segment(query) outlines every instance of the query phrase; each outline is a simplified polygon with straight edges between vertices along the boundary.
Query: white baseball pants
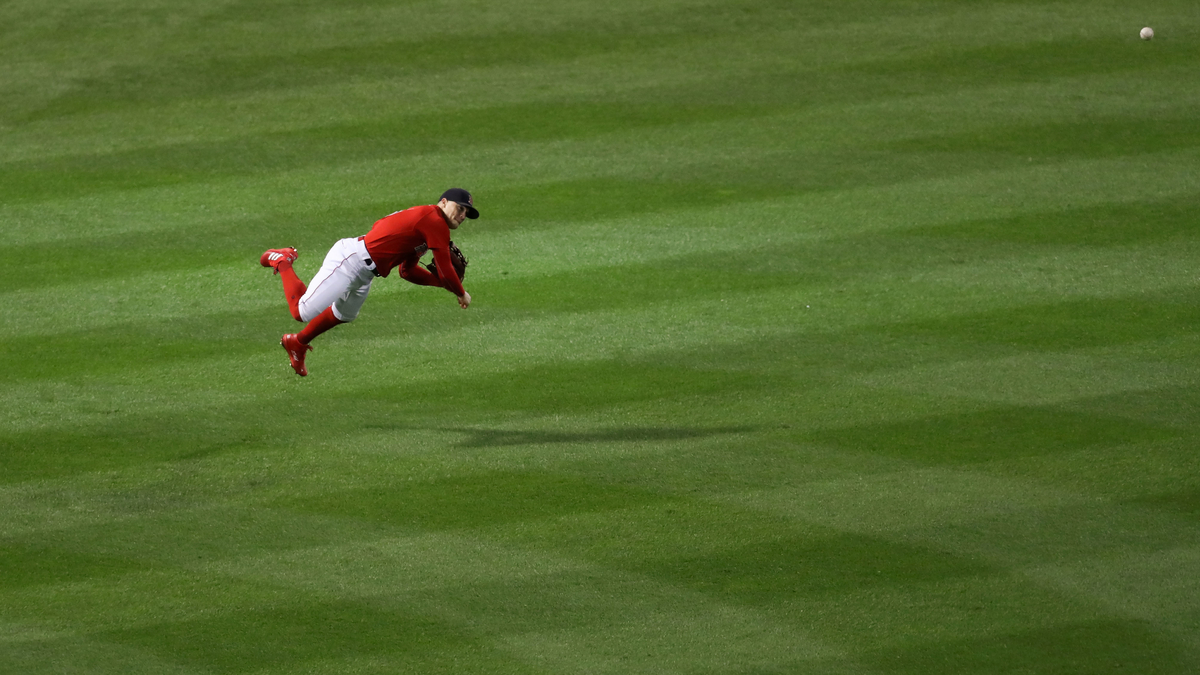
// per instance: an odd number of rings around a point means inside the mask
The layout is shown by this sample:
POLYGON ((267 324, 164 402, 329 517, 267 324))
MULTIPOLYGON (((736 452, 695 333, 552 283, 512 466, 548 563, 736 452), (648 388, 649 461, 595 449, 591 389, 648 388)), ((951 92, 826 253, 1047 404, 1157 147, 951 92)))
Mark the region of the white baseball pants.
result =
POLYGON ((335 243, 328 253, 319 272, 315 275, 299 302, 301 318, 306 322, 310 321, 329 307, 340 321, 347 322, 355 320, 364 303, 375 275, 372 266, 368 266, 369 257, 364 242, 356 238, 345 238, 335 243))

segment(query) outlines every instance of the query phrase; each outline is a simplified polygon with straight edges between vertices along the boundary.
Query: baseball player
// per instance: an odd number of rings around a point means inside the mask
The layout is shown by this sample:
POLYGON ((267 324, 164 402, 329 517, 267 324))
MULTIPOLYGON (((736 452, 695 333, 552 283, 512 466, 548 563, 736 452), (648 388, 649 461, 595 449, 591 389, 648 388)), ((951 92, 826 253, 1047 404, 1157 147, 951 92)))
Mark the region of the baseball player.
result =
POLYGON ((366 235, 338 240, 329 251, 320 270, 307 287, 292 269, 298 254, 294 248, 269 249, 260 256, 260 265, 274 269, 280 278, 292 317, 307 324, 299 333, 282 335, 281 344, 287 352, 293 369, 299 376, 307 376, 305 357, 314 338, 337 325, 353 321, 364 303, 373 280, 377 277, 387 277, 395 267, 403 279, 415 284, 445 288, 455 295, 461 308, 468 309, 472 298, 460 282, 468 262, 450 239, 450 230, 457 229, 465 218, 476 219, 479 215, 470 192, 460 188, 452 188, 443 193, 437 204, 412 207, 389 215, 377 221, 366 235), (433 261, 426 269, 417 263, 426 251, 433 251, 433 261))

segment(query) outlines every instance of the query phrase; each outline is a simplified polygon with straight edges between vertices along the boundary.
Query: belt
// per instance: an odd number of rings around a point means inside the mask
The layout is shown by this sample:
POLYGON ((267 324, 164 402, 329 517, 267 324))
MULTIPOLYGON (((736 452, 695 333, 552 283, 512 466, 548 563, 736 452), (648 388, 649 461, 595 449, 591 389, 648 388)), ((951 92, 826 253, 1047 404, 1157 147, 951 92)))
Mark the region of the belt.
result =
MULTIPOLYGON (((377 277, 383 276, 377 271, 376 266, 373 260, 368 256, 364 258, 364 262, 367 268, 377 277)), ((365 235, 356 238, 360 241, 363 241, 365 239, 365 235)))
POLYGON ((368 256, 364 261, 367 268, 377 277, 383 276, 377 271, 376 266, 373 260, 368 256))

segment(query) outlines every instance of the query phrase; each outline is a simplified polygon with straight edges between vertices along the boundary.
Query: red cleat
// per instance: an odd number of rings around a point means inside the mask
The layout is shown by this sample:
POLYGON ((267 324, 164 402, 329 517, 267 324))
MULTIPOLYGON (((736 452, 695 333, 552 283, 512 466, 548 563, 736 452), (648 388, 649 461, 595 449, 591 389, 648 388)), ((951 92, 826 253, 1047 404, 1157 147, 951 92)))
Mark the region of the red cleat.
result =
POLYGON ((264 267, 269 267, 274 269, 276 274, 280 273, 278 269, 279 265, 285 262, 291 263, 298 258, 298 253, 295 248, 290 247, 281 249, 270 249, 264 252, 260 258, 260 264, 264 267))
POLYGON ((312 346, 301 343, 296 334, 284 334, 281 339, 280 344, 284 347, 288 354, 291 366, 299 376, 307 376, 307 371, 304 361, 307 352, 312 350, 312 346))

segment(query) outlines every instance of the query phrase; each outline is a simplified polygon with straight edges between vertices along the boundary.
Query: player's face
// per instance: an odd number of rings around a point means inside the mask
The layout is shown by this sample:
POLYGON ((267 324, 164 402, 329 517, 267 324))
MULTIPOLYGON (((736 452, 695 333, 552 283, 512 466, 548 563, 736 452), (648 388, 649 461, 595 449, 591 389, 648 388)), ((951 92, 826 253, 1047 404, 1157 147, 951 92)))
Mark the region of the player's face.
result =
POLYGON ((450 229, 456 229, 463 221, 466 217, 467 213, 466 209, 457 203, 442 198, 438 205, 446 215, 450 229))

